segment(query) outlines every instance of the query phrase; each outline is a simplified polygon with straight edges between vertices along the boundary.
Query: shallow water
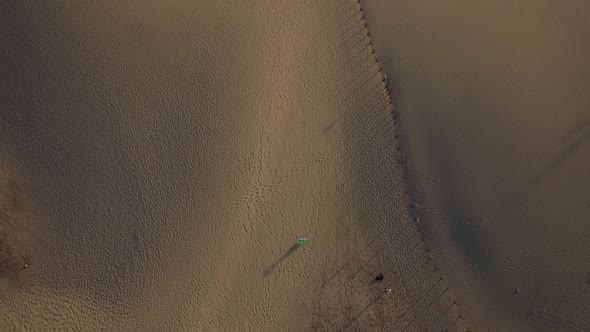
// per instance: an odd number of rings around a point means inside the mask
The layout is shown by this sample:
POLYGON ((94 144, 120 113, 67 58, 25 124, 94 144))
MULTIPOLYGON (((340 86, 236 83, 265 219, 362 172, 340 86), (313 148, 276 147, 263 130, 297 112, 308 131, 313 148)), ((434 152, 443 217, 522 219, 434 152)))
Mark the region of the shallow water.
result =
POLYGON ((413 196, 438 260, 463 304, 463 308, 473 330, 585 330, 590 328, 590 315, 586 304, 590 292, 589 247, 587 240, 590 230, 590 91, 590 43, 588 39, 590 6, 584 1, 559 2, 555 1, 393 1, 365 0, 364 5, 377 52, 387 72, 397 100, 407 141, 408 170, 414 181, 413 196))

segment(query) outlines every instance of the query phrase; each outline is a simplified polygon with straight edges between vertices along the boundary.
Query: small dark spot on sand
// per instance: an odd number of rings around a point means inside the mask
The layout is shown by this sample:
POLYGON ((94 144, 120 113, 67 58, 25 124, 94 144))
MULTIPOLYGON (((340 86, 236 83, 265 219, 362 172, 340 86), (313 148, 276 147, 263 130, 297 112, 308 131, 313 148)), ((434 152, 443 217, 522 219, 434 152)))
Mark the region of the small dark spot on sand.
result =
POLYGON ((0 277, 20 272, 28 267, 32 240, 32 236, 29 206, 24 194, 24 190, 18 181, 13 177, 7 175, 8 172, 0 169, 0 277))
POLYGON ((520 287, 516 287, 513 291, 512 295, 517 295, 521 292, 521 288, 520 287))

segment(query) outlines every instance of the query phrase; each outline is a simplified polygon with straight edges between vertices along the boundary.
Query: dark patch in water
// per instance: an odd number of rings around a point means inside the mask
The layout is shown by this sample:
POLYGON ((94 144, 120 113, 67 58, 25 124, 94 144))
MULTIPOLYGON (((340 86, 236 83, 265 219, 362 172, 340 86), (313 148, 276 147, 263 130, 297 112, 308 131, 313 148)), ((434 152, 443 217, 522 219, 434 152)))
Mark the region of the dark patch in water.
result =
POLYGON ((429 152, 433 158, 433 168, 438 170, 439 174, 440 187, 442 191, 440 197, 444 199, 443 206, 446 210, 447 222, 447 226, 457 245, 472 262, 474 262, 476 267, 480 267, 480 263, 490 261, 489 253, 487 253, 488 241, 483 235, 477 223, 475 213, 466 203, 465 198, 467 194, 464 191, 465 186, 460 181, 461 177, 457 169, 458 165, 454 164, 452 160, 451 152, 444 142, 433 134, 431 129, 429 132, 430 137, 429 142, 429 152))

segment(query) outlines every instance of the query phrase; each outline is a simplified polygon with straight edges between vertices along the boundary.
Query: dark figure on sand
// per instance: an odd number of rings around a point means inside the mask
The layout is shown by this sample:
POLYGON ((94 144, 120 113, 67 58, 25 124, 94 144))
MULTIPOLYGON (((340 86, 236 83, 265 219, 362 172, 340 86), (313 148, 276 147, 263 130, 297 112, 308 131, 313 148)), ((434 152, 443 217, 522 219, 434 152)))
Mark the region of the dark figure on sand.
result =
POLYGON ((383 274, 380 274, 375 277, 375 281, 378 282, 382 281, 384 277, 383 278, 383 274))

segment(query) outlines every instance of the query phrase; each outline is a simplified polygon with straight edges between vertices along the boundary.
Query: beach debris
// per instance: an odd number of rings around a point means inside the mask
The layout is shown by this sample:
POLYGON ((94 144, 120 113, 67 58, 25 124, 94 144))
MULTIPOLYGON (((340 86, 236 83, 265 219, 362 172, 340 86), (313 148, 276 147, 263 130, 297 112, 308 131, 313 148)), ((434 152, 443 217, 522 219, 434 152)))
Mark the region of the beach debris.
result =
POLYGON ((386 293, 384 294, 389 294, 393 291, 392 290, 391 288, 385 288, 384 292, 386 293))
POLYGON ((375 278, 375 281, 378 282, 382 281, 384 278, 384 277, 382 273, 378 274, 375 278))
POLYGON ((308 239, 305 237, 300 237, 297 241, 297 246, 300 247, 304 246, 306 243, 307 245, 308 239))
POLYGON ((30 264, 30 259, 29 255, 25 255, 23 258, 23 262, 21 267, 20 270, 21 271, 22 271, 28 268, 30 264))
POLYGON ((518 295, 520 293, 521 289, 520 287, 516 287, 513 291, 512 295, 513 294, 514 295, 518 295))

